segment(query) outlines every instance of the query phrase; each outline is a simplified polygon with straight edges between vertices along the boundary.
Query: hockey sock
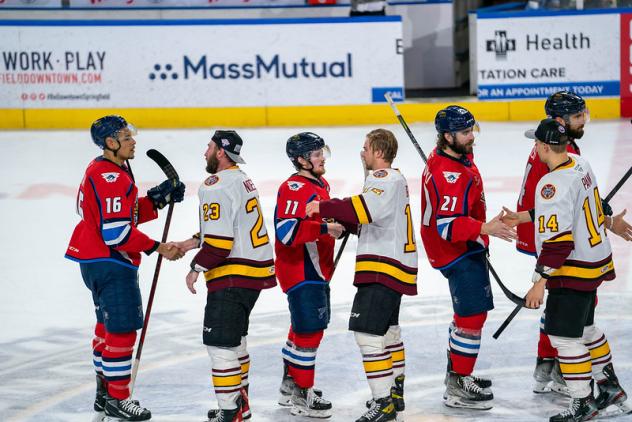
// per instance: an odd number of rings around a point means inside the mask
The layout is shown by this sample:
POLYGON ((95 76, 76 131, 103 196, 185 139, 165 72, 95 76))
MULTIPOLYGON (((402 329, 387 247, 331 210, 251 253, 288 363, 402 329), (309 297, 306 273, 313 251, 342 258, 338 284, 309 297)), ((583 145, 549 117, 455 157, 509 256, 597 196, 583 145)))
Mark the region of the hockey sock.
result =
POLYGON ((544 359, 557 357, 557 351, 551 344, 550 340, 548 336, 544 331, 545 313, 543 312, 541 316, 540 323, 540 329, 538 345, 537 356, 544 359))
POLYGON ((401 339, 401 329, 399 325, 390 326, 385 336, 385 347, 387 351, 391 353, 393 373, 394 377, 404 374, 405 370, 405 350, 404 345, 401 339))
POLYGON ((242 379, 241 374, 241 365, 240 367, 237 351, 238 347, 229 348, 212 346, 207 346, 207 351, 211 359, 212 365, 212 381, 220 409, 236 409, 237 403, 240 393, 242 379))
POLYGON ((590 353, 588 349, 583 343, 581 338, 575 338, 561 337, 550 335, 551 343, 558 351, 558 359, 563 377, 569 389, 569 393, 572 398, 582 398, 587 396, 591 391, 590 382, 592 369, 590 353))
POLYGON ((93 359, 94 368, 97 375, 103 375, 102 362, 102 354, 105 347, 105 327, 103 323, 96 323, 94 331, 94 337, 92 341, 93 359))
POLYGON ((121 400, 128 398, 130 394, 129 387, 131 376, 132 358, 133 350, 136 338, 136 332, 124 333, 110 333, 106 331, 105 336, 105 346, 102 355, 102 365, 103 371, 107 384, 108 394, 112 397, 121 400))
POLYGON ((603 332, 599 328, 594 325, 584 327, 583 342, 590 352, 590 356, 592 363, 592 370, 594 378, 597 382, 605 380, 606 376, 603 372, 603 368, 610 363, 612 359, 608 342, 603 332))
POLYGON ((393 381, 393 364, 390 352, 386 350, 385 343, 385 337, 359 332, 354 332, 355 338, 362 354, 364 370, 374 399, 378 399, 390 396, 390 391, 393 381))
POLYGON ((286 345, 282 350, 284 361, 288 366, 288 374, 293 378, 295 383, 301 388, 311 388, 314 384, 316 356, 318 347, 323 337, 323 330, 317 332, 306 334, 295 333, 290 327, 290 333, 286 345))
POLYGON ((473 371, 480 348, 482 328, 487 316, 487 312, 465 317, 454 314, 454 319, 449 331, 449 339, 450 357, 453 371, 460 375, 470 375, 473 371))
POLYGON ((241 386, 246 388, 249 384, 248 375, 249 375, 250 363, 250 359, 249 354, 247 350, 247 341, 245 336, 242 336, 240 345, 237 347, 237 351, 238 359, 240 365, 241 371, 241 386))

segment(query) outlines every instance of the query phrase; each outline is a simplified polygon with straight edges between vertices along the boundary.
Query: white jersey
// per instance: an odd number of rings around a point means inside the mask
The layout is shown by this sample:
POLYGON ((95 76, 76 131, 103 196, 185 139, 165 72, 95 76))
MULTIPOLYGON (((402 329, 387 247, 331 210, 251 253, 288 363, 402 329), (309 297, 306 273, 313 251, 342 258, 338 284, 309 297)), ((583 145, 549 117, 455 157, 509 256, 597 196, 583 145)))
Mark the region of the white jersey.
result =
POLYGON ((578 290, 595 290, 602 281, 613 279, 615 275, 610 243, 605 230, 605 219, 596 178, 588 162, 580 156, 569 153, 569 160, 541 178, 535 190, 535 222, 536 248, 539 264, 556 269, 546 283, 549 288, 570 288, 578 290))
POLYGON ((202 250, 195 259, 196 265, 204 271, 209 291, 227 287, 239 287, 257 289, 269 288, 276 285, 273 261, 272 249, 260 206, 258 192, 253 182, 239 167, 233 166, 208 177, 200 187, 198 192, 200 203, 199 213, 202 250))
POLYGON ((356 272, 354 284, 381 283, 403 294, 413 295, 417 293, 417 273, 418 257, 415 232, 412 221, 407 181, 398 169, 387 168, 374 171, 366 178, 362 194, 350 198, 360 224, 356 263, 356 272))

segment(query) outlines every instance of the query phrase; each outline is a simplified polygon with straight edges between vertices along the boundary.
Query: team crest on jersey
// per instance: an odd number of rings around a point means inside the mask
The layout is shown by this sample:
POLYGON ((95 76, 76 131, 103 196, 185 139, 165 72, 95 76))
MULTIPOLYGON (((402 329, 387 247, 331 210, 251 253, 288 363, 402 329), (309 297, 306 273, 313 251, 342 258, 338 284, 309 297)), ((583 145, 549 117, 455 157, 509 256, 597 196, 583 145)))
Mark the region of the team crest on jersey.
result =
POLYGON ((219 181, 219 177, 216 175, 211 175, 204 181, 205 185, 210 186, 215 184, 219 181))
POLYGON ((444 171, 443 174, 445 178, 448 183, 453 184, 457 181, 461 174, 462 173, 456 172, 452 172, 444 171))
POLYGON ((387 176, 388 174, 389 173, 385 170, 378 170, 373 173, 373 175, 374 177, 379 178, 383 178, 387 176))
POLYGON ((301 189, 305 184, 306 183, 295 181, 288 181, 287 184, 290 190, 293 191, 297 191, 301 189))
POLYGON ((552 199, 556 192, 556 189, 554 185, 550 184, 547 184, 542 187, 541 192, 541 196, 545 199, 552 199))
POLYGON ((115 182, 118 178, 119 177, 119 173, 117 172, 110 172, 106 173, 102 173, 101 175, 107 183, 111 183, 115 182))

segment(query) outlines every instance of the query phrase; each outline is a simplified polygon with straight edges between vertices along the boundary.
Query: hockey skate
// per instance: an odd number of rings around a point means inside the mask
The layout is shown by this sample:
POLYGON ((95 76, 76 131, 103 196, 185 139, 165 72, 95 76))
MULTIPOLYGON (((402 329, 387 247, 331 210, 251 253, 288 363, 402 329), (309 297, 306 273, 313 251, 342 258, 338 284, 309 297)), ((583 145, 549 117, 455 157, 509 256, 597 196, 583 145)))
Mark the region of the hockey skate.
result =
POLYGON ((143 421, 151 419, 151 412, 147 409, 139 405, 138 401, 132 400, 128 398, 127 399, 119 400, 106 395, 105 398, 105 403, 104 407, 105 417, 103 421, 107 422, 124 421, 143 421))
POLYGON ((448 379, 444 396, 444 403, 447 407, 472 409, 481 410, 488 410, 492 408, 493 393, 485 390, 476 384, 472 376, 463 376, 451 371, 448 375, 448 379))
POLYGON ((542 358, 538 357, 536 363, 533 375, 535 382, 533 389, 533 393, 540 394, 554 392, 570 397, 568 387, 567 387, 560 370, 559 363, 555 358, 542 358))
POLYGON ((599 410, 599 418, 605 418, 618 416, 632 413, 632 408, 626 403, 627 395, 620 385, 617 377, 614 371, 612 363, 610 363, 604 367, 603 372, 607 379, 597 383, 599 394, 596 399, 597 406, 599 410), (611 410, 607 410, 611 406, 616 406, 611 410))
POLYGON ((290 413, 295 416, 302 416, 316 418, 327 418, 331 417, 331 412, 332 404, 314 392, 313 388, 301 388, 295 385, 291 399, 291 400, 293 406, 290 413))
POLYGON ((596 402, 592 393, 586 397, 577 399, 572 399, 568 408, 556 415, 550 417, 549 422, 579 422, 594 419, 599 413, 596 402))
MULTIPOLYGON (((395 385, 391 387, 391 398, 395 407, 396 412, 402 412, 405 410, 404 393, 404 385, 405 375, 402 374, 395 378, 395 385)), ((374 399, 366 400, 366 407, 370 409, 373 405, 375 401, 374 399)))
MULTIPOLYGON (((251 413, 249 405, 248 386, 241 388, 241 414, 243 420, 247 420, 251 418, 251 413)), ((210 409, 207 414, 209 420, 214 420, 219 416, 217 416, 221 411, 221 409, 210 409)))
POLYGON ((563 377, 560 366, 559 362, 556 358, 553 369, 551 372, 551 382, 549 386, 550 390, 558 393, 565 396, 570 397, 570 392, 563 377))
POLYGON ((208 416, 208 422, 243 422, 242 411, 242 403, 241 398, 238 398, 237 403, 237 408, 233 409, 214 409, 209 411, 208 416))
MULTIPOLYGON (((471 374, 470 376, 477 385, 483 389, 492 387, 492 381, 491 379, 475 376, 471 374)), ((444 380, 444 385, 447 386, 450 371, 452 373, 452 365, 450 357, 450 352, 451 351, 447 350, 447 369, 446 374, 444 380)))
MULTIPOLYGON (((285 407, 289 407, 292 406, 291 398, 295 384, 294 380, 288 373, 288 369, 286 364, 284 364, 284 370, 282 382, 279 388, 279 393, 278 404, 285 407)), ((314 392, 317 396, 322 397, 322 391, 313 387, 314 392)))
POLYGON ((397 415, 392 398, 390 397, 391 396, 369 401, 373 404, 366 413, 356 420, 356 422, 380 422, 396 420, 397 415))
POLYGON ((107 390, 106 382, 103 374, 96 374, 96 392, 94 404, 93 406, 95 411, 99 412, 103 412, 104 410, 106 400, 107 390))

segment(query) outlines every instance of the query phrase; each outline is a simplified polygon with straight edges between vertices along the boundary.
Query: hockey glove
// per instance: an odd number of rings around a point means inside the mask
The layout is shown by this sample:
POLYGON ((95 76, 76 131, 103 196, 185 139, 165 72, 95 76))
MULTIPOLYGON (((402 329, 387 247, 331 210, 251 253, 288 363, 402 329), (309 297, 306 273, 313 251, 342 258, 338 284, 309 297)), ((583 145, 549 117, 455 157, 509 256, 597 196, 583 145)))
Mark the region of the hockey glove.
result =
POLYGON ((147 195, 154 204, 157 209, 162 209, 169 203, 172 201, 175 203, 180 202, 184 199, 185 188, 185 184, 176 179, 168 179, 157 186, 148 190, 147 195))
POLYGON ((602 208, 603 212, 606 216, 611 216, 613 215, 613 211, 611 207, 608 202, 607 202, 603 199, 601 199, 602 208))

